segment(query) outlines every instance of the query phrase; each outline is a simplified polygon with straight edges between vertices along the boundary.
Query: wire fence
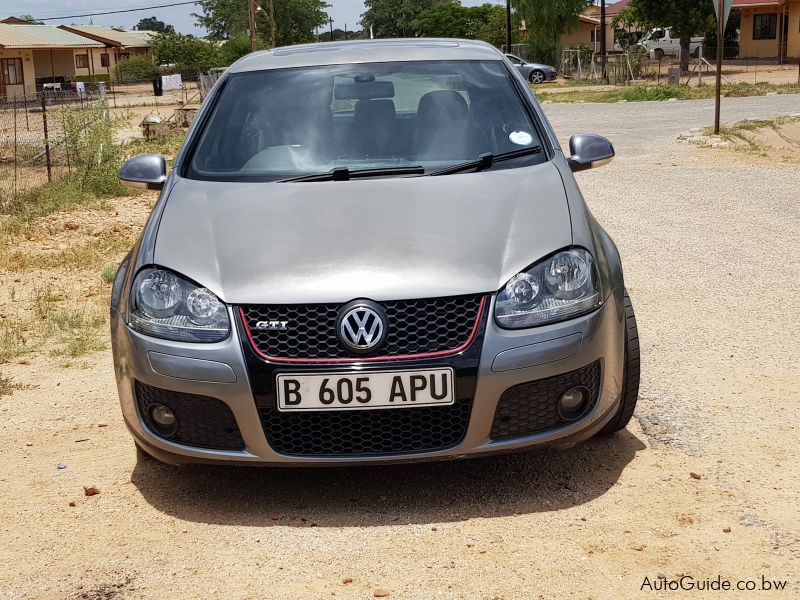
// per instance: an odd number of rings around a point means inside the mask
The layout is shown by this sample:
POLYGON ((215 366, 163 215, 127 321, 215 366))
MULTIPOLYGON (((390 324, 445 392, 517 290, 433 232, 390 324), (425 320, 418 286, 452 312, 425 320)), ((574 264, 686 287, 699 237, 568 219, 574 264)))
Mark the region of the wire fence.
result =
POLYGON ((9 101, 0 102, 0 212, 11 201, 30 190, 50 182, 81 167, 79 157, 71 151, 70 130, 78 122, 77 131, 87 126, 96 118, 98 99, 70 90, 59 90, 51 89, 20 99, 14 97, 9 101))
POLYGON ((219 73, 205 75, 204 86, 195 81, 183 81, 180 87, 172 89, 159 88, 152 80, 89 83, 79 86, 70 83, 56 82, 25 88, 17 88, 13 94, 0 95, 0 214, 19 196, 68 174, 86 168, 87 155, 80 141, 99 118, 109 118, 110 111, 112 121, 122 115, 124 120, 132 119, 133 127, 119 137, 124 141, 141 137, 149 138, 188 125, 219 73), (171 115, 166 123, 140 121, 150 107, 168 110, 171 115))
MULTIPOLYGON (((681 70, 681 48, 648 49, 638 46, 632 47, 624 52, 608 52, 607 57, 607 78, 603 77, 600 53, 590 46, 585 46, 562 49, 556 65, 559 75, 569 80, 579 80, 616 85, 678 83, 700 84, 711 83, 707 78, 716 73, 717 46, 697 45, 692 44, 688 59, 688 70, 681 70)), ((727 83, 749 83, 800 84, 800 66, 797 58, 779 58, 777 50, 772 50, 761 47, 735 44, 723 46, 722 75, 727 83)), ((531 49, 525 45, 516 45, 515 50, 522 58, 531 62, 538 62, 531 49)))

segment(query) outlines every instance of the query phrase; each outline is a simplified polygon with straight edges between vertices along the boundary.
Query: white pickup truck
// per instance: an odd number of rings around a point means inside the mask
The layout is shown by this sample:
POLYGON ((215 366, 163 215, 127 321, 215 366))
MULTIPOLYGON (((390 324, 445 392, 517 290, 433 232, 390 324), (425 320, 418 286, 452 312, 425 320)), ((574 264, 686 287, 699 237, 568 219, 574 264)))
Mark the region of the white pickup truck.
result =
MULTIPOLYGON (((665 56, 680 56, 681 49, 679 37, 673 37, 671 28, 658 28, 652 30, 643 36, 638 44, 646 49, 652 58, 659 59, 665 56)), ((700 48, 703 47, 704 37, 698 36, 690 39, 690 56, 696 57, 700 48)))

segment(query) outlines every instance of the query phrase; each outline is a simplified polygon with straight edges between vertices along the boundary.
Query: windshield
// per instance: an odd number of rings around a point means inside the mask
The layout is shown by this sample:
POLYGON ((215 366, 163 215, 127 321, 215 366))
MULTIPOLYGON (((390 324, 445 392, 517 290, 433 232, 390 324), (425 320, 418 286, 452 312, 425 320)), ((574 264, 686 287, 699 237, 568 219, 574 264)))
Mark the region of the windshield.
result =
MULTIPOLYGON (((532 120, 501 61, 428 61, 325 66, 250 72, 230 76, 189 160, 186 176, 193 179, 273 181, 345 168, 351 170, 420 166, 428 173, 490 153, 495 156, 541 145, 532 120)), ((544 161, 544 154, 532 154, 497 164, 494 168, 507 168, 544 161)))

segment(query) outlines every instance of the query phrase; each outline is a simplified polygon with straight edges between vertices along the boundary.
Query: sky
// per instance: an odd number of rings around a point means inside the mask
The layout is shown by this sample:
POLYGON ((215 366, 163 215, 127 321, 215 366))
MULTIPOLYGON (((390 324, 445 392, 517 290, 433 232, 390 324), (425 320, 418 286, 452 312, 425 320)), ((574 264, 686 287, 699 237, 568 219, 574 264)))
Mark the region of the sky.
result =
MULTIPOLYGON (((113 10, 128 9, 165 4, 181 0, 130 0, 124 2, 120 0, 0 0, 0 18, 9 15, 30 14, 39 19, 113 10)), ((91 17, 93 25, 116 26, 131 28, 142 18, 154 15, 161 20, 174 26, 178 32, 203 36, 205 31, 197 27, 191 13, 200 11, 198 7, 184 5, 166 8, 91 17)), ((346 23, 349 30, 359 29, 360 16, 364 11, 363 0, 327 0, 330 6, 326 11, 334 20, 334 27, 343 28, 346 23)), ((45 21, 46 24, 88 24, 89 17, 71 18, 45 21)), ((504 4, 503 0, 461 0, 464 6, 473 6, 485 3, 504 4)))

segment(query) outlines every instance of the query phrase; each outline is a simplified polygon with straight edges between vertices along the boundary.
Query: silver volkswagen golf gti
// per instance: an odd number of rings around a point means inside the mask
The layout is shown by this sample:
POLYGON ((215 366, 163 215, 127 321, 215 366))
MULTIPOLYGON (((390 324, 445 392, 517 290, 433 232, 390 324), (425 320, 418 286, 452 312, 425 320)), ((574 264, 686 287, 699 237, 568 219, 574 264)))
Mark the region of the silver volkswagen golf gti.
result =
POLYGON ((226 70, 203 104, 168 175, 163 156, 132 157, 121 169, 121 179, 130 186, 162 191, 139 241, 124 260, 113 286, 111 320, 116 375, 123 415, 139 450, 169 463, 347 464, 453 458, 546 445, 566 445, 626 427, 636 404, 639 381, 639 345, 633 312, 624 287, 619 255, 610 238, 588 211, 572 173, 607 163, 615 154, 609 141, 594 135, 574 135, 566 156, 525 80, 499 51, 482 42, 449 40, 390 40, 296 46, 250 54, 226 70))

